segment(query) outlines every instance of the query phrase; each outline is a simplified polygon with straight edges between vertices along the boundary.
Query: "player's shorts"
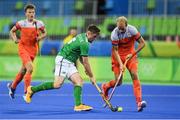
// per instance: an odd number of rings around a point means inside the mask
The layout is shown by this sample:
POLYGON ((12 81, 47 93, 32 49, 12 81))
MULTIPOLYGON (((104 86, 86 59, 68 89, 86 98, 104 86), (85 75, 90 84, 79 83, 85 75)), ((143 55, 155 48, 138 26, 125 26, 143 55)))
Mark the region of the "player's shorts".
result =
POLYGON ((77 68, 75 67, 74 63, 71 62, 65 59, 61 56, 57 56, 55 60, 55 71, 54 75, 57 76, 61 76, 65 77, 70 78, 71 75, 78 72, 77 68))
POLYGON ((22 61, 23 65, 25 65, 29 62, 32 61, 32 63, 35 58, 35 55, 31 55, 29 52, 24 49, 19 49, 19 55, 22 61))
MULTIPOLYGON (((131 59, 130 59, 126 65, 126 68, 130 71, 132 71, 137 72, 138 66, 138 62, 136 56, 135 56, 131 59)), ((120 72, 119 65, 117 61, 115 61, 112 57, 112 70, 115 74, 119 74, 120 72)), ((124 64, 126 57, 127 56, 121 56, 121 59, 123 63, 124 64)))

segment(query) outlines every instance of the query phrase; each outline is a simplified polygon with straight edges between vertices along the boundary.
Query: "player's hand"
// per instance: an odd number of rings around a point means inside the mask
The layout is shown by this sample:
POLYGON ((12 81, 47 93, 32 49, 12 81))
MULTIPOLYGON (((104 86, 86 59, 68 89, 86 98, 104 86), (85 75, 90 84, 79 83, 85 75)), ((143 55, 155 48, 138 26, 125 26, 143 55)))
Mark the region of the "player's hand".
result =
POLYGON ((132 58, 134 56, 131 54, 129 54, 126 56, 126 60, 128 60, 132 58))
POLYGON ((41 39, 40 35, 39 37, 38 35, 36 39, 37 41, 38 43, 41 39))
POLYGON ((90 77, 90 79, 92 83, 92 84, 96 83, 96 79, 94 77, 90 77))
POLYGON ((19 43, 19 39, 15 39, 17 40, 14 40, 15 44, 18 44, 19 43))
POLYGON ((122 70, 123 72, 123 64, 122 62, 119 66, 121 72, 122 70))
POLYGON ((126 68, 127 67, 123 65, 123 69, 122 72, 124 72, 126 68))

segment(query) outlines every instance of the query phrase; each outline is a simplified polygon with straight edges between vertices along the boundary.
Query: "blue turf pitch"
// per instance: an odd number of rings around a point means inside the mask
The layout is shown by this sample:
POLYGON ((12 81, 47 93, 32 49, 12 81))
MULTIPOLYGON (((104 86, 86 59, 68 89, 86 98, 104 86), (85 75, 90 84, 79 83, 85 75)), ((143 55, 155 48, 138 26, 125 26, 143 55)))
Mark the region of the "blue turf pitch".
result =
MULTIPOLYGON (((149 85, 143 85, 142 90, 143 88, 143 99, 147 101, 148 104, 144 111, 139 113, 137 110, 133 93, 132 85, 123 85, 117 88, 113 97, 111 101, 114 106, 118 105, 123 107, 123 112, 113 112, 108 109, 101 106, 104 104, 100 96, 94 86, 90 84, 85 84, 83 87, 83 103, 90 105, 94 108, 92 111, 84 112, 74 112, 73 109, 74 105, 73 92, 73 88, 72 84, 68 83, 64 84, 62 88, 57 90, 51 90, 37 93, 33 97, 32 103, 28 104, 24 102, 22 97, 23 93, 23 83, 20 84, 17 89, 15 99, 11 100, 8 95, 8 92, 6 86, 7 82, 0 81, 0 119, 165 119, 180 119, 180 86, 171 86, 149 85)), ((33 85, 40 84, 36 82, 37 83, 32 83, 33 85)))

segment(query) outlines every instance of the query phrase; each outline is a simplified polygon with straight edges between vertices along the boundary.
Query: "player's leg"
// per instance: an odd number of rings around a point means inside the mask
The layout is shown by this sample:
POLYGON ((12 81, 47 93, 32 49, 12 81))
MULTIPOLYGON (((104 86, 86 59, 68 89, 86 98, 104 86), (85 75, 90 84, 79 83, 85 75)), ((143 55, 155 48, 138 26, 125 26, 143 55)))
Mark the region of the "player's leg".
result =
POLYGON ((29 103, 31 102, 31 98, 34 93, 45 90, 48 90, 60 88, 64 81, 64 79, 66 75, 67 74, 65 70, 66 70, 62 64, 61 59, 57 59, 57 56, 56 58, 56 62, 55 71, 54 76, 55 74, 55 78, 54 82, 46 82, 41 84, 37 86, 32 86, 34 87, 30 86, 28 87, 26 97, 25 95, 25 100, 28 104, 29 103))
POLYGON ((37 86, 29 86, 27 89, 27 93, 25 97, 24 96, 24 101, 25 99, 26 103, 30 103, 32 100, 32 95, 33 95, 38 92, 42 91, 47 90, 57 89, 60 88, 64 81, 64 77, 60 76, 55 76, 55 78, 54 82, 45 82, 37 86))
MULTIPOLYGON (((109 82, 105 83, 103 83, 101 87, 102 87, 102 90, 106 98, 108 98, 108 94, 109 90, 115 86, 116 82, 118 79, 119 74, 115 73, 114 72, 115 80, 110 80, 109 82)), ((122 83, 122 77, 123 77, 122 75, 117 86, 120 86, 122 83)))
POLYGON ((25 82, 24 91, 25 95, 27 91, 27 87, 30 86, 31 80, 31 75, 33 71, 33 65, 32 61, 34 60, 34 56, 30 56, 28 52, 25 50, 23 49, 25 48, 19 48, 19 55, 23 64, 24 68, 25 66, 26 72, 24 76, 24 84, 25 82))
MULTIPOLYGON (((107 99, 108 97, 108 91, 115 86, 116 82, 118 79, 119 74, 120 72, 119 65, 118 64, 114 64, 113 62, 112 66, 112 70, 114 73, 115 80, 114 78, 114 80, 110 80, 109 82, 102 84, 101 88, 102 87, 103 94, 104 94, 107 99)), ((122 84, 122 80, 123 76, 122 75, 117 86, 120 86, 122 84)))
POLYGON ((133 89, 136 100, 136 103, 138 107, 138 112, 142 111, 145 106, 146 108, 146 102, 144 101, 142 101, 142 91, 140 81, 138 77, 137 66, 138 63, 135 61, 129 61, 129 63, 127 67, 130 73, 131 77, 133 81, 133 89))
POLYGON ((29 87, 30 86, 32 78, 33 66, 33 64, 31 60, 29 61, 25 64, 26 69, 26 73, 24 77, 24 85, 25 83, 24 90, 25 95, 26 94, 28 86, 29 87))
POLYGON ((19 72, 16 76, 12 83, 8 83, 7 85, 9 92, 9 94, 10 98, 14 99, 14 96, 17 85, 21 82, 26 72, 26 70, 24 66, 22 66, 19 72))
POLYGON ((92 109, 94 109, 90 106, 86 105, 82 103, 82 87, 83 81, 81 77, 78 72, 75 73, 70 76, 70 79, 74 85, 74 98, 75 102, 74 111, 88 111, 92 109))

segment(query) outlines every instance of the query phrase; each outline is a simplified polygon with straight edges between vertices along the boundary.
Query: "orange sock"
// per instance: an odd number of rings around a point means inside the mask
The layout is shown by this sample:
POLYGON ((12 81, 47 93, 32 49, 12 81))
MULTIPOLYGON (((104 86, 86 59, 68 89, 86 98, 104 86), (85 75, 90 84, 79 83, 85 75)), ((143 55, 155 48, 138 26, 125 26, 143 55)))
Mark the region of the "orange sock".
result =
POLYGON ((17 85, 21 82, 24 76, 24 74, 20 73, 18 73, 15 78, 13 82, 12 83, 11 87, 14 89, 16 89, 17 85))
POLYGON ((28 86, 30 86, 31 82, 31 73, 26 73, 24 77, 24 82, 25 84, 24 91, 26 94, 28 86))
POLYGON ((140 103, 142 100, 142 96, 141 85, 139 80, 133 80, 133 87, 134 93, 136 100, 137 105, 139 101, 140 103))

